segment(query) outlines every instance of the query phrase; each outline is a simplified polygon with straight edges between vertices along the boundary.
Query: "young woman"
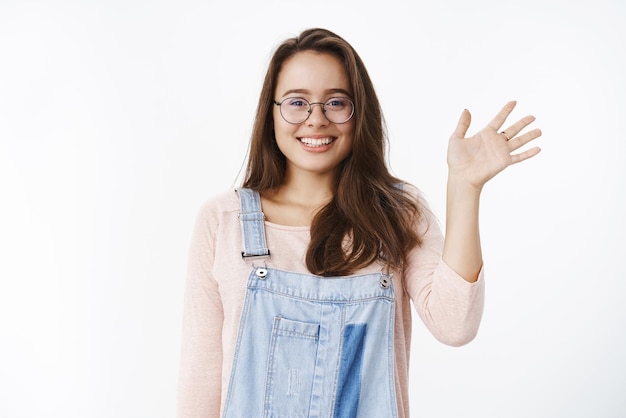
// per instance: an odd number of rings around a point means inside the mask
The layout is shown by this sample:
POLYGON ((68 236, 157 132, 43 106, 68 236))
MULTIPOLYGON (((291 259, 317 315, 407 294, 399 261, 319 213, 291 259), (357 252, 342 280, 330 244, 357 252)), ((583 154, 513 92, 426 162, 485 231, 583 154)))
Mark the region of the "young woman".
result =
POLYGON ((535 118, 528 116, 500 131, 516 103, 510 101, 485 128, 466 139, 471 114, 465 109, 449 142, 446 229, 445 240, 435 218, 417 188, 391 176, 384 162, 385 137, 380 106, 364 64, 351 46, 338 35, 323 29, 310 29, 280 44, 271 59, 258 105, 245 180, 241 188, 209 199, 200 212, 192 242, 185 301, 178 412, 179 418, 214 417, 409 417, 408 374, 411 328, 411 303, 435 337, 447 345, 463 345, 474 338, 482 317, 484 289, 478 221, 479 196, 485 183, 506 167, 538 154, 538 147, 516 154, 515 150, 541 135, 539 129, 519 134, 535 118))

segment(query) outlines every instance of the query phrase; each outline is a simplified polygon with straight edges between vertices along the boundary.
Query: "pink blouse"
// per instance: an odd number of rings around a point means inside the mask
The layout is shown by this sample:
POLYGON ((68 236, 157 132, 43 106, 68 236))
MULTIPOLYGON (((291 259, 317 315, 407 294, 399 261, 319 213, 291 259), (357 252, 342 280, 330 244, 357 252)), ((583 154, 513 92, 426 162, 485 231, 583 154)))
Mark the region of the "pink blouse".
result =
MULTIPOLYGON (((252 263, 241 258, 242 238, 238 216, 239 204, 236 192, 231 190, 207 201, 200 210, 192 238, 185 295, 178 397, 178 418, 196 418, 219 417, 228 384, 248 276, 252 267, 252 263)), ((412 319, 410 301, 412 301, 420 318, 439 341, 454 346, 466 344, 475 337, 481 320, 484 302, 484 282, 482 269, 476 283, 468 283, 442 261, 443 236, 437 221, 418 190, 408 184, 404 190, 412 194, 423 207, 423 217, 416 227, 423 238, 423 244, 410 252, 404 269, 393 273, 393 283, 396 290, 395 347, 395 378, 399 417, 409 417, 408 375, 412 319)), ((283 270, 309 274, 305 264, 305 254, 310 239, 308 227, 286 226, 265 222, 267 243, 272 257, 266 262, 267 266, 283 270)), ((381 272, 382 265, 375 263, 357 273, 381 272)))

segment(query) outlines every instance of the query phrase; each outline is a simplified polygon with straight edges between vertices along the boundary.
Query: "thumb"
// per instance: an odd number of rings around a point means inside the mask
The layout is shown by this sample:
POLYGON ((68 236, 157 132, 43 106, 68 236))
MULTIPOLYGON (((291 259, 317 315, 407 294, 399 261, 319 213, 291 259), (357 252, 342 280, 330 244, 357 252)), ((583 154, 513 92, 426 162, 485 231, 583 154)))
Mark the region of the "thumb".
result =
POLYGON ((468 109, 464 109, 461 114, 456 127, 452 135, 453 138, 459 138, 464 139, 467 132, 471 122, 471 115, 468 109))

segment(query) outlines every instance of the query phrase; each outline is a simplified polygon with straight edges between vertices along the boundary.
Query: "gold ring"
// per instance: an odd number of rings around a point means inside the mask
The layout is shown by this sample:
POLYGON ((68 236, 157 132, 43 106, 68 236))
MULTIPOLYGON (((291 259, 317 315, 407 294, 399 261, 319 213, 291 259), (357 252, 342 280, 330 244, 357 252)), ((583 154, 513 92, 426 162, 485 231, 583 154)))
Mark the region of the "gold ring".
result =
POLYGON ((511 139, 506 133, 505 131, 501 131, 500 134, 504 135, 508 142, 511 139))

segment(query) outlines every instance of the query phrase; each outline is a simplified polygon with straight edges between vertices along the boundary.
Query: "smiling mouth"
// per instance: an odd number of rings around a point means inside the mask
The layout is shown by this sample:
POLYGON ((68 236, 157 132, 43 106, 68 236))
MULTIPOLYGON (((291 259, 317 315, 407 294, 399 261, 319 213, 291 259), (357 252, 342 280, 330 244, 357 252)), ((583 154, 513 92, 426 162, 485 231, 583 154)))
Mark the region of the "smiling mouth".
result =
POLYGON ((319 138, 315 138, 301 137, 303 138, 298 138, 299 141, 305 145, 309 147, 321 147, 329 144, 335 141, 338 138, 334 137, 319 138))

